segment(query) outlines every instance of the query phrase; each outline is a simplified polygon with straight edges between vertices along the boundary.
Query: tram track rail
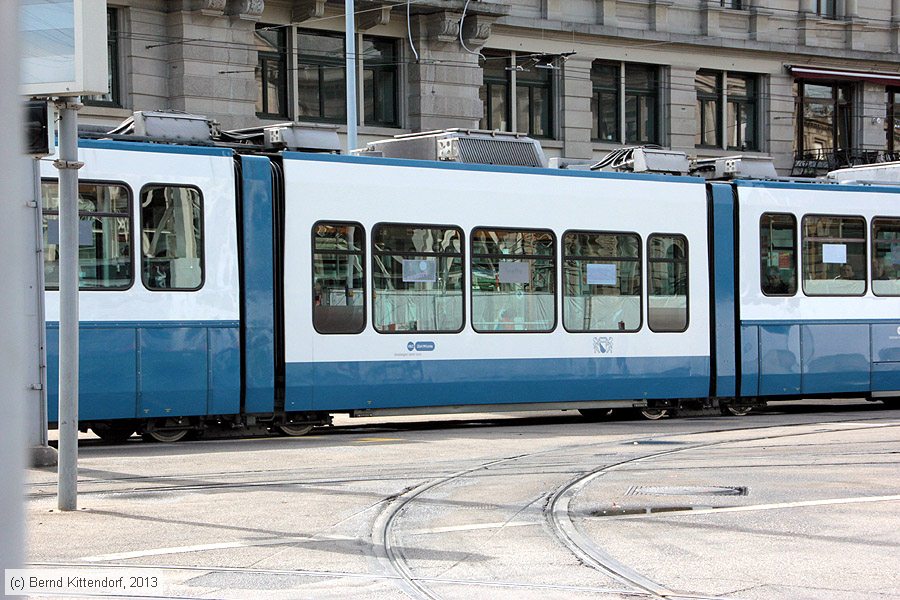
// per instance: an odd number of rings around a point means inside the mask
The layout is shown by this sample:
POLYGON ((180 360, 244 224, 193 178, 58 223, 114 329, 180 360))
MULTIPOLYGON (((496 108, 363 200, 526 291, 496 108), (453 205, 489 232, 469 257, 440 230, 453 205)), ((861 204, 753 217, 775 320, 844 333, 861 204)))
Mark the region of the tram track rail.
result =
MULTIPOLYGON (((580 474, 548 494, 544 514, 557 540, 583 564, 601 572, 630 587, 629 595, 676 600, 720 600, 720 597, 673 590, 646 577, 614 559, 591 542, 574 521, 571 501, 590 481, 609 471, 640 462, 644 462, 671 455, 731 444, 863 430, 879 427, 900 427, 893 417, 878 417, 871 419, 855 419, 854 422, 867 421, 873 423, 855 427, 840 426, 844 421, 768 425, 697 432, 672 432, 652 438, 658 440, 680 437, 801 427, 818 426, 814 431, 810 431, 729 439, 672 448, 604 465, 580 474), (877 421, 891 421, 885 425, 877 421), (831 422, 835 427, 826 427, 831 422)), ((437 479, 429 480, 403 491, 386 503, 376 520, 372 535, 373 542, 380 551, 377 558, 385 571, 394 575, 393 579, 410 597, 428 600, 444 600, 442 596, 429 587, 433 579, 420 577, 415 574, 401 548, 395 541, 395 529, 404 512, 421 496, 453 481, 470 476, 483 476, 480 472, 493 467, 510 464, 532 456, 596 447, 607 442, 594 442, 495 459, 437 479)))

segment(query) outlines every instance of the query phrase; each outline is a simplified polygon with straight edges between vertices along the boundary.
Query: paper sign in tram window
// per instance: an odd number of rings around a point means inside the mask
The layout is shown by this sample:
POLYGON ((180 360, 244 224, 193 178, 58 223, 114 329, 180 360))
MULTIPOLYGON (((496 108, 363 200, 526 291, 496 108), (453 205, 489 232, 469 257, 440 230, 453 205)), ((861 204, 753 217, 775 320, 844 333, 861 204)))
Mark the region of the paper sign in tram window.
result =
POLYGON ((587 264, 587 283, 593 285, 617 285, 617 272, 615 264, 587 264))
POLYGON ((823 263, 828 264, 845 264, 847 261, 847 248, 845 244, 823 244, 823 263))
POLYGON ((403 282, 436 282, 437 278, 437 268, 435 259, 403 259, 402 264, 403 271, 402 276, 403 282))
MULTIPOLYGON (((78 228, 79 246, 86 246, 90 247, 94 245, 93 236, 92 220, 82 219, 78 221, 78 228)), ((59 220, 50 218, 47 223, 48 227, 45 242, 54 246, 59 244, 59 220)))
POLYGON ((523 284, 531 282, 530 269, 530 263, 518 261, 501 261, 499 264, 499 283, 523 284))

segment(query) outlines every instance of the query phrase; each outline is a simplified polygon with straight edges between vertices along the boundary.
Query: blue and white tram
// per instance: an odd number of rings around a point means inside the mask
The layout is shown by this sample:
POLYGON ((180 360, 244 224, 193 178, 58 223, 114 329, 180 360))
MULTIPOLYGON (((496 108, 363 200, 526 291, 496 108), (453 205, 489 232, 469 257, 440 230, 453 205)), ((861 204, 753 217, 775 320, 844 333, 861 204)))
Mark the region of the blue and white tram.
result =
MULTIPOLYGON (((288 152, 253 155, 221 147, 82 140, 80 152, 81 267, 81 425, 112 441, 138 431, 159 440, 175 440, 213 424, 242 429, 263 428, 296 435, 329 421, 331 413, 370 414, 569 408, 595 415, 616 407, 638 407, 656 417, 686 401, 718 404, 737 413, 768 399, 843 394, 891 399, 900 396, 900 192, 886 187, 741 181, 708 183, 700 178, 503 167, 288 152)), ((55 422, 58 300, 55 290, 54 169, 44 165, 50 420, 55 422)))

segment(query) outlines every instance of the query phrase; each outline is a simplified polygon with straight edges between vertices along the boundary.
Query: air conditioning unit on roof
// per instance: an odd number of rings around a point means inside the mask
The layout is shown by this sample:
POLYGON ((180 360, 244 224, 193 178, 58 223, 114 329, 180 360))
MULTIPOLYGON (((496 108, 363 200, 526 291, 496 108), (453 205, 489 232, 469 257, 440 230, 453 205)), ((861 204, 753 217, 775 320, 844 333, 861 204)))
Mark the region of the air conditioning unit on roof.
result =
POLYGON ((481 130, 450 129, 441 131, 434 131, 396 136, 392 138, 368 143, 366 149, 355 153, 361 155, 373 155, 377 153, 386 158, 394 158, 456 162, 463 163, 534 167, 544 167, 547 163, 539 142, 521 134, 481 130))

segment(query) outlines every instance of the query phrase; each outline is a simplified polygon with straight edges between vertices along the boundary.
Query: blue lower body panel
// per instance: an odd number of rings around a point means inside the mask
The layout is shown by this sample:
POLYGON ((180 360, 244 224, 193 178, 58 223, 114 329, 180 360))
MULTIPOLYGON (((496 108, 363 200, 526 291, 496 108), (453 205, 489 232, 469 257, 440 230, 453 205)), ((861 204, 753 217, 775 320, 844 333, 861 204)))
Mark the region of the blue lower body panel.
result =
MULTIPOLYGON (((240 412, 240 363, 239 334, 237 322, 170 323, 81 323, 79 337, 79 421, 217 414, 234 414, 240 412)), ((50 423, 58 421, 58 383, 59 365, 58 323, 47 323, 48 385, 48 415, 50 423)))
POLYGON ((291 411, 316 410, 320 411, 460 405, 608 400, 688 398, 708 396, 710 374, 709 357, 654 357, 650 358, 585 359, 526 359, 344 362, 322 363, 287 363, 286 368, 286 410, 291 411))
POLYGON ((744 396, 766 396, 848 394, 900 390, 900 322, 867 322, 863 321, 831 322, 806 321, 793 323, 753 322, 742 324, 741 391, 744 396))
POLYGON ((802 392, 808 394, 866 392, 870 390, 870 376, 871 366, 869 328, 869 324, 825 324, 821 325, 801 325, 802 366, 802 392))

